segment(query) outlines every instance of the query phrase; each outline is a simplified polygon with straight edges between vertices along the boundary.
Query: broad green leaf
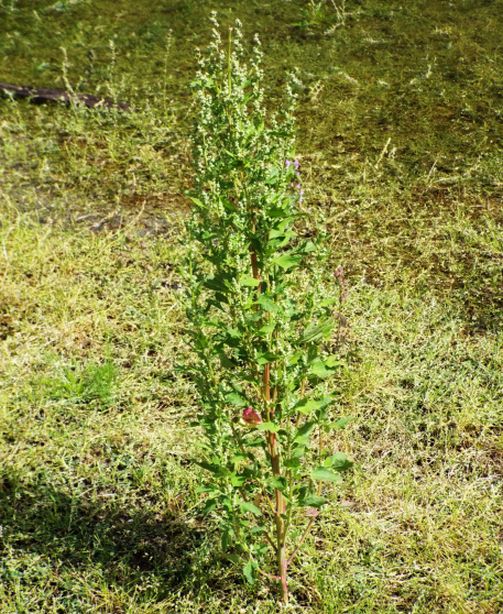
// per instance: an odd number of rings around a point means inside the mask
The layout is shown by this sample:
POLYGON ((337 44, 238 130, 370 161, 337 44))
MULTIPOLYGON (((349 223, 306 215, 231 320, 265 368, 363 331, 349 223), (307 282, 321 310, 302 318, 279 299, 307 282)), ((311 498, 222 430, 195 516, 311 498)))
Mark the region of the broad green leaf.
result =
POLYGON ((316 246, 314 242, 310 240, 306 242, 303 248, 303 253, 311 253, 315 251, 316 250, 316 246))
POLYGON ((337 473, 335 473, 324 467, 318 467, 312 471, 311 476, 313 480, 320 481, 339 482, 342 480, 341 476, 337 473))
POLYGON ((310 326, 305 330, 303 335, 301 338, 301 343, 309 343, 322 337, 327 337, 332 330, 333 326, 333 321, 330 319, 316 325, 310 326))
POLYGON ((283 233, 276 238, 271 238, 268 243, 268 247, 272 253, 273 253, 283 248, 287 247, 296 236, 296 232, 290 230, 283 233))
POLYGON ((290 366, 292 366, 298 363, 301 358, 302 358, 303 354, 302 352, 297 352, 287 359, 287 364, 290 366))
POLYGON ((262 447, 262 449, 265 445, 265 442, 263 436, 261 435, 255 437, 255 436, 252 435, 257 431, 254 429, 249 431, 249 435, 251 435, 246 438, 246 443, 247 447, 253 448, 254 447, 262 447))
POLYGON ((306 451, 306 445, 310 442, 308 441, 309 433, 305 434, 306 435, 297 436, 296 440, 298 445, 296 445, 292 448, 291 455, 291 459, 300 459, 305 455, 306 451), (303 438, 307 438, 307 441, 304 442, 303 438), (301 440, 300 442, 297 440, 301 440))
POLYGON ((276 227, 271 229, 269 233, 269 238, 274 239, 279 237, 284 236, 285 232, 290 228, 294 221, 294 217, 286 217, 278 223, 276 227))
POLYGON ((331 355, 324 358, 324 362, 327 367, 332 369, 338 366, 340 366, 344 365, 344 363, 338 356, 334 355, 331 355))
POLYGON ((233 339, 240 339, 241 337, 241 333, 238 328, 229 327, 225 326, 225 331, 227 334, 227 336, 233 339))
POLYGON ((279 425, 276 424, 272 422, 265 422, 263 423, 262 423, 257 426, 257 430, 271 432, 273 433, 277 433, 280 429, 279 425))
POLYGON ((279 308, 277 304, 265 295, 260 295, 257 300, 257 302, 264 310, 274 314, 278 312, 279 308))
POLYGON ((233 511, 233 501, 230 497, 226 496, 220 498, 220 504, 224 507, 230 512, 233 511))
POLYGON ((332 468, 337 471, 344 471, 350 468, 354 463, 343 453, 339 452, 325 459, 324 463, 324 467, 332 468))
POLYGON ((228 284, 228 278, 222 274, 216 277, 208 279, 204 284, 208 289, 221 293, 225 293, 229 292, 230 288, 228 284))
POLYGON ((286 253, 272 260, 272 264, 280 267, 287 271, 290 268, 298 266, 302 260, 302 256, 297 254, 286 253))
POLYGON ((231 360, 228 357, 224 352, 218 352, 218 357, 222 366, 226 369, 234 369, 237 365, 231 360))
POLYGON ((255 570, 255 566, 252 560, 250 560, 244 565, 243 570, 243 574, 245 577, 248 583, 251 585, 255 583, 255 576, 254 572, 255 570))
POLYGON ((284 236, 284 231, 285 230, 277 228, 279 229, 271 229, 269 233, 269 239, 275 239, 280 238, 284 236))
POLYGON ((262 365, 275 361, 279 357, 271 352, 265 352, 257 355, 257 363, 258 365, 262 365))
POLYGON ((259 333, 266 335, 271 334, 274 330, 276 326, 276 322, 272 321, 266 324, 259 329, 259 333))
POLYGON ((230 481, 232 486, 238 488, 243 485, 244 481, 245 483, 245 479, 243 476, 232 473, 230 475, 230 481))
POLYGON ((261 510, 255 505, 253 503, 245 501, 240 502, 240 508, 241 512, 249 512, 255 515, 256 516, 261 516, 262 514, 261 510))
POLYGON ((320 408, 325 407, 332 401, 332 397, 324 397, 320 399, 305 399, 296 404, 294 409, 305 415, 308 415, 314 411, 320 408))
POLYGON ((246 456, 243 454, 237 453, 232 456, 231 461, 234 465, 237 465, 243 462, 244 461, 248 460, 247 456, 246 456))
POLYGON ((318 358, 312 362, 309 370, 309 374, 313 375, 321 379, 325 378, 333 374, 331 370, 327 368, 323 360, 318 358))
MULTIPOLYGON (((299 456, 292 455, 292 457, 284 460, 284 466, 293 469, 300 467, 300 460, 299 456)), ((304 455, 302 453, 300 456, 304 455)))
POLYGON ((227 394, 225 398, 228 403, 236 406, 241 407, 249 405, 249 403, 246 398, 245 398, 240 394, 237 392, 232 392, 228 394, 227 394))
POLYGON ((327 503, 327 498, 323 497, 316 494, 309 494, 303 498, 300 502, 300 506, 313 507, 318 508, 327 503))
POLYGON ((215 499, 208 499, 205 503, 202 511, 203 515, 208 514, 216 508, 217 504, 215 499))
POLYGON ((307 445, 309 442, 309 436, 311 432, 314 428, 316 423, 311 421, 307 422, 298 429, 295 437, 293 441, 302 445, 307 445))
POLYGON ((271 487, 277 489, 281 491, 285 491, 287 487, 287 482, 284 476, 273 476, 269 478, 268 482, 271 487))
POLYGON ((241 286, 250 287, 256 287, 260 285, 260 280, 253 278, 255 277, 247 276, 243 276, 239 278, 239 283, 241 286))
POLYGON ((222 476, 227 474, 228 472, 227 468, 223 466, 216 463, 209 463, 205 461, 196 461, 196 465, 197 464, 208 471, 218 476, 222 476))

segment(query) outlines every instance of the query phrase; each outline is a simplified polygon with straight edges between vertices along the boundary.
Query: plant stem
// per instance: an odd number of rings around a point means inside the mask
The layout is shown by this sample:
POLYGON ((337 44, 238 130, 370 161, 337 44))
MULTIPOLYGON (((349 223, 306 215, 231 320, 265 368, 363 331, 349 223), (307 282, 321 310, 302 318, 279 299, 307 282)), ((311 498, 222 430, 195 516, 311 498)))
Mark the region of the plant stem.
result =
MULTIPOLYGON (((275 504, 274 509, 276 536, 276 552, 282 602, 286 604, 288 600, 287 572, 288 562, 285 543, 286 539, 285 523, 283 517, 286 509, 284 497, 280 489, 275 488, 275 504)), ((271 403, 271 374, 270 365, 268 362, 264 367, 262 379, 262 390, 265 407, 266 417, 268 421, 272 420, 274 416, 274 409, 271 403)), ((277 442, 276 433, 267 432, 267 439, 270 455, 272 472, 275 477, 281 477, 281 472, 280 459, 277 442)), ((253 277, 258 281, 262 281, 258 264, 257 255, 254 249, 250 247, 250 254, 253 277)), ((261 282, 256 289, 259 294, 263 291, 261 282)), ((274 392, 276 397, 277 391, 274 392)))
MULTIPOLYGON (((288 603, 287 571, 287 560, 285 540, 285 525, 283 516, 285 512, 285 501, 281 490, 275 488, 275 515, 276 537, 277 541, 276 546, 277 562, 281 588, 281 595, 283 603, 288 603)), ((270 451, 272 472, 275 477, 280 477, 281 473, 280 460, 276 435, 275 433, 268 433, 268 440, 270 451)), ((271 414, 270 403, 270 366, 268 363, 264 369, 263 383, 264 397, 267 407, 268 414, 271 414)), ((268 419, 274 416, 268 415, 268 419)))

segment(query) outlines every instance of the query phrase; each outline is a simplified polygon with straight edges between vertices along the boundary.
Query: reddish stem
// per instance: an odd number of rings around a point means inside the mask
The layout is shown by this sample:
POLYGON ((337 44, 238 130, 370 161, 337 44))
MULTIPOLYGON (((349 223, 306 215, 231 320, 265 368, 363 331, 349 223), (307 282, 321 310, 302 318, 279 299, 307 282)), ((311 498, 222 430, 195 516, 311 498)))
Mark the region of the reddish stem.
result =
MULTIPOLYGON (((283 603, 288 603, 288 595, 287 574, 288 560, 286 552, 285 539, 285 525, 283 516, 286 509, 285 501, 282 492, 276 488, 275 491, 275 508, 274 512, 276 529, 276 549, 277 561, 281 591, 281 596, 283 603)), ((268 362, 264 367, 262 379, 262 390, 266 416, 268 421, 274 419, 274 409, 271 405, 271 376, 270 365, 268 362)), ((270 454, 272 472, 275 477, 281 477, 281 472, 280 459, 277 442, 276 434, 268 432, 266 436, 270 454)), ((250 247, 250 254, 253 278, 261 282, 261 278, 260 271, 258 266, 257 255, 254 249, 250 247)), ((262 283, 260 283, 257 288, 259 295, 262 291, 262 283)))

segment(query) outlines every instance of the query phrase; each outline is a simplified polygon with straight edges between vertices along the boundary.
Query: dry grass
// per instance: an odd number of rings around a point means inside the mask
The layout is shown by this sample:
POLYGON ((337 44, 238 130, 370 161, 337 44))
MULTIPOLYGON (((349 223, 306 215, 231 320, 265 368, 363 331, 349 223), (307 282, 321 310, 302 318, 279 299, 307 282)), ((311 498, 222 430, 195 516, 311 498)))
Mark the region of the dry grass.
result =
MULTIPOLYGON (((487 3, 470 13, 468 4, 427 3, 427 8, 376 1, 346 4, 350 14, 339 27, 328 2, 320 17, 302 13, 301 2, 275 3, 269 13, 258 3, 237 3, 235 12, 245 19, 258 14, 256 28, 263 32, 273 82, 287 63, 299 63, 306 86, 299 139, 310 225, 328 230, 335 265, 344 263, 350 283, 343 350, 347 366, 333 383, 339 394, 338 415, 352 416, 348 427, 334 436, 334 447, 349 452, 356 467, 324 512, 292 574, 293 611, 324 612, 496 613, 503 609, 500 541, 503 379, 500 160, 497 144, 497 3, 487 3)), ((126 84, 105 80, 105 66, 98 62, 86 85, 102 81, 141 101, 130 116, 0 102, 0 550, 0 612, 275 612, 274 597, 266 587, 249 588, 219 555, 212 523, 198 516, 196 488, 200 470, 190 462, 197 449, 197 434, 190 425, 192 393, 175 368, 185 351, 176 272, 182 246, 176 240, 185 205, 182 191, 189 184, 186 89, 191 51, 207 30, 199 5, 171 3, 173 45, 165 67, 165 23, 160 13, 142 21, 134 53, 125 36, 135 17, 129 3, 123 3, 119 25, 126 57, 116 57, 126 84), (151 89, 158 86, 159 72, 166 71, 169 105, 157 105, 151 89), (151 81, 134 88, 142 69, 151 81)), ((107 9, 94 29, 86 1, 40 11, 43 30, 63 23, 56 40, 80 58, 79 39, 95 41, 114 23, 107 9)), ((41 63, 46 57, 30 11, 3 3, 10 34, 3 41, 4 57, 29 81, 26 49, 41 63), (27 37, 27 48, 12 49, 15 30, 27 37)))

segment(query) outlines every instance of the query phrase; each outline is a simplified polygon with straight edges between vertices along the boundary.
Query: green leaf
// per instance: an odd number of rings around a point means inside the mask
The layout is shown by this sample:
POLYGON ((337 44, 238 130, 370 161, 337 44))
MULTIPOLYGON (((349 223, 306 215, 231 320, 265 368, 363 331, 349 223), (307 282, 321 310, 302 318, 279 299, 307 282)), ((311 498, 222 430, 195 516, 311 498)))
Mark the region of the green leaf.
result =
POLYGON ((257 426, 257 430, 270 432, 275 433, 277 433, 280 429, 279 425, 275 424, 271 422, 265 422, 263 423, 262 423, 257 426))
POLYGON ((229 292, 231 288, 228 284, 229 277, 222 274, 220 274, 215 277, 206 280, 204 286, 213 291, 225 294, 225 293, 229 292))
POLYGON ((307 494, 300 502, 301 506, 318 508, 327 503, 327 498, 314 494, 307 494))
POLYGON ((271 352, 267 351, 268 352, 259 353, 256 360, 258 365, 262 365, 273 362, 274 361, 278 359, 278 355, 275 354, 271 352))
POLYGON ((214 499, 208 499, 205 503, 203 508, 202 511, 203 515, 209 514, 212 511, 216 508, 217 504, 216 500, 214 499))
POLYGON ((275 229, 274 228, 269 231, 269 239, 275 239, 280 238, 284 236, 284 229, 281 228, 275 229))
POLYGON ((327 458, 323 463, 325 467, 331 468, 337 471, 344 471, 350 468, 354 463, 343 453, 339 452, 327 458))
POLYGON ((259 333, 263 334, 261 335, 266 335, 271 334, 274 330, 276 326, 276 322, 272 321, 266 324, 259 329, 259 333))
POLYGON ((252 429, 254 430, 250 430, 249 435, 246 439, 246 443, 247 447, 253 448, 254 447, 259 447, 263 448, 265 446, 265 442, 263 436, 261 435, 254 437, 252 433, 256 432, 256 429, 252 429))
POLYGON ((323 360, 318 358, 312 362, 309 370, 309 374, 313 375, 321 379, 325 378, 333 374, 331 370, 327 368, 323 360))
POLYGON ((260 284, 260 280, 253 278, 255 277, 247 276, 246 275, 239 278, 239 283, 241 286, 250 287, 258 287, 260 284))
POLYGON ((306 242, 303 248, 303 252, 307 254, 307 253, 311 253, 315 251, 316 250, 316 246, 314 242, 310 240, 306 242))
POLYGON ((307 422, 299 428, 295 437, 293 441, 302 445, 307 445, 309 442, 309 436, 311 432, 315 427, 316 423, 312 421, 307 422))
POLYGON ((323 322, 319 324, 310 326, 305 330, 303 335, 301 338, 301 343, 309 343, 322 337, 328 337, 333 328, 333 320, 331 319, 323 322))
MULTIPOLYGON (((291 457, 293 459, 299 459, 303 457, 305 455, 306 451, 306 446, 308 442, 300 441, 297 445, 292 448, 291 457)), ((309 434, 306 435, 298 436, 297 435, 297 439, 301 439, 304 437, 309 437, 309 434)))
MULTIPOLYGON (((293 469, 299 468, 301 464, 300 462, 300 458, 294 455, 292 455, 292 457, 284 460, 284 466, 293 469)), ((302 453, 301 456, 303 455, 302 453)))
POLYGON ((302 358, 303 354, 302 352, 297 352, 291 356, 287 359, 287 364, 290 366, 292 366, 298 363, 301 358, 302 358))
POLYGON ((267 246, 271 254, 273 254, 282 248, 287 247, 296 236, 296 232, 289 230, 278 234, 274 237, 270 237, 269 241, 267 246))
POLYGON ((250 560, 244 565, 243 569, 243 573, 248 583, 251 585, 255 583, 255 570, 256 566, 252 560, 250 560))
POLYGON ((260 295, 257 300, 257 303, 266 311, 274 314, 278 312, 279 308, 277 304, 265 295, 260 295))
POLYGON ((205 461, 195 461, 198 465, 210 472, 216 475, 221 477, 227 475, 228 471, 225 467, 216 463, 209 463, 205 461))
POLYGON ((283 492, 286 491, 287 487, 287 482, 284 476, 271 476, 268 481, 269 485, 273 488, 279 490, 283 492))
POLYGON ((248 457, 243 454, 239 453, 232 455, 231 462, 235 465, 237 465, 243 462, 244 461, 248 460, 248 457))
POLYGON ((240 502, 240 508, 241 512, 249 512, 255 515, 256 516, 261 516, 262 514, 261 510, 255 505, 253 503, 245 501, 240 502))
POLYGON ((232 360, 230 360, 224 352, 218 352, 218 357, 222 366, 226 369, 231 369, 229 370, 235 369, 236 365, 232 360))
POLYGON ((312 471, 311 475, 312 479, 318 481, 339 482, 342 480, 341 476, 337 473, 335 473, 324 467, 318 467, 312 471))
POLYGON ((232 473, 230 475, 230 481, 232 486, 238 488, 243 485, 244 481, 245 483, 245 479, 243 476, 232 473))
POLYGON ((327 367, 332 369, 338 366, 340 366, 344 365, 344 363, 338 356, 334 355, 331 355, 324 358, 324 362, 327 367))
POLYGON ((247 399, 243 397, 240 393, 236 392, 232 392, 227 394, 225 398, 228 403, 236 406, 241 407, 249 405, 247 399))
POLYGON ((272 264, 280 267, 287 271, 290 268, 295 267, 299 265, 302 259, 301 255, 289 253, 286 253, 272 260, 272 264))
POLYGON ((294 408, 301 413, 305 415, 309 415, 311 413, 316 410, 327 406, 333 399, 327 396, 320 399, 304 399, 296 404, 294 408))

